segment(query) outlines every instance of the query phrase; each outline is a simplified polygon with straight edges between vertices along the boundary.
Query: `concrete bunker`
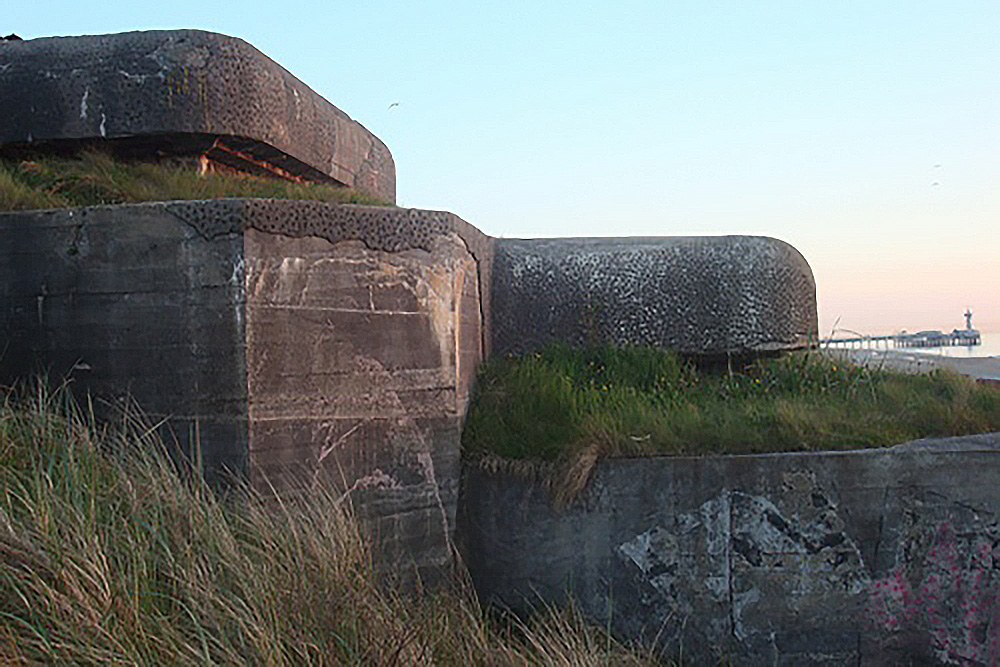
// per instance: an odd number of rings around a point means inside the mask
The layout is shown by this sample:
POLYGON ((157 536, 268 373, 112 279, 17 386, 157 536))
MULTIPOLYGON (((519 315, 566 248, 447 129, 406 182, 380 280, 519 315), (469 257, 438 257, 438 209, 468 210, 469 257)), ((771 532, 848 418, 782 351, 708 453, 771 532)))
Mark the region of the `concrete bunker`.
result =
MULTIPOLYGON (((821 455, 604 462, 578 502, 558 517, 543 507, 531 485, 470 469, 466 487, 474 490, 459 507, 461 425, 477 365, 491 354, 526 351, 551 341, 657 344, 695 355, 754 354, 801 348, 816 338, 815 284, 806 261, 787 243, 760 237, 526 240, 494 239, 447 212, 270 200, 225 200, 0 213, 0 334, 8 347, 0 360, 0 382, 7 384, 41 369, 112 401, 128 394, 164 423, 182 447, 200 444, 208 476, 233 472, 254 479, 334 484, 349 492, 379 545, 384 567, 432 581, 450 571, 456 525, 470 540, 474 574, 484 594, 515 595, 535 585, 559 596, 568 576, 593 617, 610 589, 642 608, 639 616, 620 609, 623 632, 640 636, 678 609, 711 641, 729 636, 734 650, 801 660, 876 654, 846 646, 870 638, 851 625, 860 597, 902 567, 936 568, 910 556, 948 524, 996 557, 995 441, 950 455, 902 450, 821 455), (783 594, 791 602, 766 629, 743 613, 783 594), (839 616, 825 616, 815 604, 816 590, 836 597, 839 616), (957 485, 949 474, 960 467, 973 470, 974 484, 957 485), (678 581, 674 567, 699 578, 700 590, 678 581)), ((240 39, 197 31, 159 31, 0 44, 0 97, 7 122, 0 129, 0 158, 100 146, 136 160, 178 155, 273 177, 341 183, 393 202, 396 181, 390 152, 377 138, 240 39), (73 72, 59 63, 68 52, 80 56, 73 72)), ((883 595, 887 618, 908 612, 883 595)), ((971 577, 981 570, 978 559, 960 565, 971 577)), ((968 650, 990 650, 977 639, 968 650)))
POLYGON ((199 30, 161 30, 90 36, 0 42, 0 92, 3 120, 0 124, 0 155, 29 155, 33 153, 73 153, 82 145, 94 145, 128 158, 147 160, 168 156, 188 157, 244 172, 349 186, 391 203, 395 201, 395 169, 390 152, 378 138, 251 45, 237 38, 199 30))
MULTIPOLYGON (((0 381, 7 383, 38 370, 73 378, 75 387, 115 401, 128 394, 165 425, 184 450, 198 443, 207 475, 279 479, 288 471, 354 489, 395 565, 408 560, 424 574, 448 568, 457 502, 462 420, 477 365, 495 347, 499 353, 518 349, 519 341, 578 340, 580 305, 602 299, 601 333, 608 341, 676 345, 687 351, 732 352, 801 347, 815 331, 815 289, 805 260, 782 242, 760 238, 533 241, 496 241, 450 213, 286 201, 230 200, 162 203, 0 214, 0 283, 5 294, 0 323, 8 347, 0 362, 0 381), (553 294, 532 270, 540 257, 568 279, 568 290, 553 294), (574 260, 596 256, 607 281, 572 282, 574 260), (617 296, 622 279, 651 289, 638 307, 617 296), (553 297, 573 311, 557 320, 537 318, 553 297), (751 305, 755 324, 749 335, 733 333, 751 305)), ((390 152, 377 138, 250 45, 233 37, 181 29, 0 43, 0 89, 6 121, 0 129, 0 158, 67 152, 94 146, 140 161, 176 155, 269 177, 342 183, 392 202, 396 183, 390 152)))

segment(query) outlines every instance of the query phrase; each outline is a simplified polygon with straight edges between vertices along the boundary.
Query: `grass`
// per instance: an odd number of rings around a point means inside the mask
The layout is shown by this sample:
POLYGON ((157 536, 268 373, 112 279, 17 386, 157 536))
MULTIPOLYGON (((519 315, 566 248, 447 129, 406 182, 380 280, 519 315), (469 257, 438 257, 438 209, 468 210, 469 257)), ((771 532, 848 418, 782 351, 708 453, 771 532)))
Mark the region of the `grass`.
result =
POLYGON ((5 491, 0 508, 0 664, 148 665, 596 665, 653 665, 653 661, 614 642, 607 634, 585 624, 574 610, 545 609, 529 621, 487 616, 467 588, 402 597, 377 585, 367 545, 346 503, 332 492, 264 499, 248 490, 225 498, 215 496, 196 479, 181 479, 151 431, 133 419, 102 429, 62 391, 49 392, 39 382, 29 393, 0 393, 0 483, 5 491))
POLYGON ((0 161, 0 211, 80 207, 84 206, 178 200, 200 200, 234 198, 266 198, 316 200, 338 204, 388 205, 382 201, 349 188, 268 179, 229 173, 208 173, 200 176, 193 167, 174 163, 131 163, 118 161, 101 152, 87 152, 74 159, 46 157, 22 161, 0 161))
POLYGON ((948 371, 916 376, 864 368, 832 360, 814 351, 749 362, 732 369, 700 370, 670 352, 647 348, 596 348, 580 350, 554 346, 539 354, 490 361, 483 366, 466 424, 463 445, 466 454, 549 461, 587 459, 605 456, 738 454, 766 452, 829 450, 888 446, 919 437, 957 435, 1000 430, 1000 392, 948 371))

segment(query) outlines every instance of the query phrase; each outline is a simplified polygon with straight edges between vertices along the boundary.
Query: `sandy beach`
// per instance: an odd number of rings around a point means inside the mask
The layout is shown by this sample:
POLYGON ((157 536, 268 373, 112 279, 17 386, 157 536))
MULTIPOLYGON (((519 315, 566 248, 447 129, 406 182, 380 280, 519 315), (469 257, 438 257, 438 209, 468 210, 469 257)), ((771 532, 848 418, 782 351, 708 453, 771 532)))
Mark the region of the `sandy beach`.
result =
POLYGON ((898 350, 846 349, 837 349, 827 348, 822 353, 836 358, 845 359, 864 366, 879 367, 909 373, 927 373, 937 369, 947 369, 980 380, 1000 383, 1000 357, 951 357, 921 354, 898 350))

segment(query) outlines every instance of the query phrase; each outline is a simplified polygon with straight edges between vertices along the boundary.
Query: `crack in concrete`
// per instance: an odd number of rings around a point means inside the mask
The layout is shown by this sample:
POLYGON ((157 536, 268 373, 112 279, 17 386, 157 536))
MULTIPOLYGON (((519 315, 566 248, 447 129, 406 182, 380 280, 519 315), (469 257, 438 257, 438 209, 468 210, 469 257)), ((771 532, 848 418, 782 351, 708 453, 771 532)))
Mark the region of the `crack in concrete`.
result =
POLYGON ((363 420, 354 426, 342 435, 335 441, 322 449, 317 459, 317 464, 316 475, 319 475, 319 465, 326 459, 329 454, 345 442, 344 441, 365 424, 370 422, 370 420, 363 420))
MULTIPOLYGON (((740 641, 737 632, 736 607, 734 585, 732 574, 733 570, 733 554, 734 550, 731 548, 733 529, 733 518, 731 510, 727 526, 727 546, 728 572, 727 582, 730 632, 730 636, 737 641, 740 641)), ((724 492, 728 495, 728 491, 724 492)))
POLYGON ((886 486, 883 493, 882 506, 879 513, 878 527, 875 542, 871 566, 868 569, 869 573, 873 578, 876 574, 875 570, 879 561, 879 553, 881 546, 882 540, 889 493, 889 487, 886 486))

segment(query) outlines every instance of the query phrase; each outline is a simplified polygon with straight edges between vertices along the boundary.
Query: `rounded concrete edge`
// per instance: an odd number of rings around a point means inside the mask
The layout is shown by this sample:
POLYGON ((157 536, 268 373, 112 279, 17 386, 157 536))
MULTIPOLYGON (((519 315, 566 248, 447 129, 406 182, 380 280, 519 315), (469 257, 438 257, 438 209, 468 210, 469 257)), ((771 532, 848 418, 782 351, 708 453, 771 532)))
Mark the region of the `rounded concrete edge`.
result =
POLYGON ((67 143, 82 141, 126 142, 134 149, 214 150, 224 159, 265 162, 278 169, 309 180, 333 180, 394 203, 395 199, 395 168, 391 153, 382 141, 253 46, 239 38, 198 30, 156 30, 91 36, 42 38, 17 42, 0 42, 0 95, 5 105, 5 122, 0 125, 0 151, 43 149, 49 144, 65 150, 67 143))
POLYGON ((793 246, 781 240, 758 236, 722 236, 714 237, 660 237, 525 239, 496 239, 493 279, 494 317, 493 350, 502 353, 520 353, 534 350, 555 341, 576 345, 599 343, 655 345, 694 355, 754 354, 807 347, 818 339, 815 277, 804 257, 793 246))

